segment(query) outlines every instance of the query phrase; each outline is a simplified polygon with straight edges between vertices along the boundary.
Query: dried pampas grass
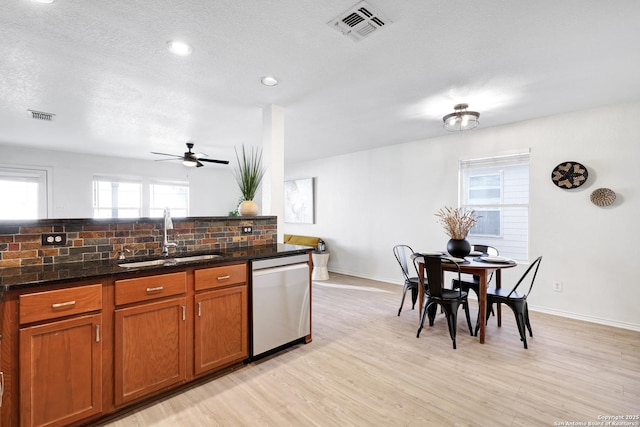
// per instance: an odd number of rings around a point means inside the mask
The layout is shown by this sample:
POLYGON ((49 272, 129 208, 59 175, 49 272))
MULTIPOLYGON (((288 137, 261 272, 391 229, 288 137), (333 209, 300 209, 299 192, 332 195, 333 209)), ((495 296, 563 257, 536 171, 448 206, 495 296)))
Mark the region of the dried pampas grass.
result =
POLYGON ((434 215, 439 218, 438 221, 444 228, 447 235, 452 239, 462 240, 466 238, 470 229, 476 224, 477 220, 474 210, 467 210, 465 211, 461 208, 457 208, 443 207, 434 215))

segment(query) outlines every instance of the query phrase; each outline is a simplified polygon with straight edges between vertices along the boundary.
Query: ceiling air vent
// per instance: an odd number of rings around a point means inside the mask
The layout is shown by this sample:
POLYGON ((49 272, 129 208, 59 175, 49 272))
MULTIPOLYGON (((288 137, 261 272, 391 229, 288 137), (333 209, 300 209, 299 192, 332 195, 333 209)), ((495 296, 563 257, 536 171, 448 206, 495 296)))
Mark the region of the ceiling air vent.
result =
POLYGON ((55 116, 55 114, 33 110, 28 110, 29 116, 33 119, 48 121, 52 121, 55 116))
POLYGON ((373 10, 365 1, 361 1, 353 7, 332 20, 328 24, 336 29, 346 36, 355 41, 359 41, 387 25, 391 23, 391 21, 378 12, 373 10))

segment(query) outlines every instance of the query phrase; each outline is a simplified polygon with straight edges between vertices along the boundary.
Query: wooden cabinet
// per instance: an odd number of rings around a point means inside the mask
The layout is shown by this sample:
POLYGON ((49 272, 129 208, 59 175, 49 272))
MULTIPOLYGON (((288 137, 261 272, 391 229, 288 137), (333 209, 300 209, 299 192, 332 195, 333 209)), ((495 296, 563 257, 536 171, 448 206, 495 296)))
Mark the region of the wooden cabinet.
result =
POLYGON ((136 304, 115 310, 114 326, 115 341, 114 348, 114 373, 115 405, 119 406, 186 381, 187 330, 186 325, 186 273, 181 272, 116 281, 115 286, 115 304, 136 304), (181 297, 173 297, 178 293, 182 293, 181 297))
POLYGON ((20 323, 24 325, 35 322, 47 321, 36 325, 21 327, 19 331, 19 354, 20 426, 62 426, 101 413, 102 409, 102 340, 100 334, 102 313, 87 314, 83 313, 102 310, 101 285, 97 284, 74 288, 21 295, 19 315, 20 323))
POLYGON ((248 357, 248 342, 247 329, 248 321, 247 284, 224 289, 201 293, 195 296, 196 307, 194 350, 195 348, 195 374, 199 375, 242 360, 248 357))
POLYGON ((205 375, 210 375, 246 360, 249 355, 249 317, 247 263, 210 267, 199 265, 164 271, 156 270, 150 275, 140 272, 111 277, 104 277, 98 282, 92 279, 80 280, 76 282, 43 284, 43 288, 17 287, 5 291, 0 308, 0 423, 4 426, 77 426, 93 424, 106 416, 144 402, 205 375))
POLYGON ((246 359, 248 355, 248 293, 246 265, 238 265, 210 268, 195 271, 195 289, 204 291, 196 294, 194 298, 195 304, 194 347, 194 367, 195 375, 200 375, 246 359))

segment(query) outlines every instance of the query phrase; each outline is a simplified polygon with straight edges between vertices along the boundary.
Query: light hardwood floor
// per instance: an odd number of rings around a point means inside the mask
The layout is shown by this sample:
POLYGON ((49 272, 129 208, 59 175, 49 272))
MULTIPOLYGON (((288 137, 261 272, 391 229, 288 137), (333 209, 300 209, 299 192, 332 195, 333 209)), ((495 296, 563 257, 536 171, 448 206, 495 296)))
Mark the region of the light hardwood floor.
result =
MULTIPOLYGON (((503 328, 496 328, 495 317, 489 321, 486 344, 480 345, 476 337, 469 336, 463 316, 459 316, 457 350, 453 350, 443 315, 437 317, 434 327, 425 327, 420 338, 416 338, 418 315, 406 302, 401 317, 396 317, 402 289, 395 285, 331 273, 330 281, 313 283, 313 343, 294 347, 262 361, 255 362, 207 383, 106 424, 112 427, 149 426, 530 426, 552 426, 570 422, 582 423, 597 422, 601 416, 640 414, 640 333, 532 312, 531 317, 534 337, 529 339, 529 349, 525 350, 520 341, 511 311, 505 307, 503 311, 503 328)), ((476 314, 476 302, 470 301, 473 320, 476 314)))

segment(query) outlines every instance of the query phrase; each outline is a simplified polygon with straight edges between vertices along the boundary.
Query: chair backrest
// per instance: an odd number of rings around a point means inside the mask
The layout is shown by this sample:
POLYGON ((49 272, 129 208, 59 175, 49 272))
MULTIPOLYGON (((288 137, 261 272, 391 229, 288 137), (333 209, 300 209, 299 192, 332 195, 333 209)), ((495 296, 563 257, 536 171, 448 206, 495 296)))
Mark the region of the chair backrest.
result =
MULTIPOLYGON (((449 262, 455 265, 458 271, 458 280, 461 281, 461 274, 459 264, 453 261, 445 261, 439 256, 424 256, 427 285, 423 284, 424 289, 428 289, 431 297, 442 297, 443 282, 442 262, 449 262)), ((460 287, 457 291, 461 292, 460 287)))
MULTIPOLYGON (((413 249, 407 245, 396 245, 393 249, 393 253, 401 268, 406 281, 409 281, 410 277, 407 260, 407 253, 410 257, 414 252, 413 249)), ((416 271, 416 277, 417 275, 417 269, 416 271)))
POLYGON ((530 276, 531 280, 529 285, 529 289, 527 291, 524 295, 525 297, 529 295, 532 289, 540 264, 541 264, 542 256, 540 256, 532 263, 530 265, 521 277, 513 288, 508 295, 509 298, 516 290, 525 280, 531 271, 534 273, 530 276))
POLYGON ((484 245, 474 245, 476 244, 472 245, 472 250, 481 252, 484 254, 491 256, 497 256, 500 254, 499 253, 498 249, 492 246, 484 245))

